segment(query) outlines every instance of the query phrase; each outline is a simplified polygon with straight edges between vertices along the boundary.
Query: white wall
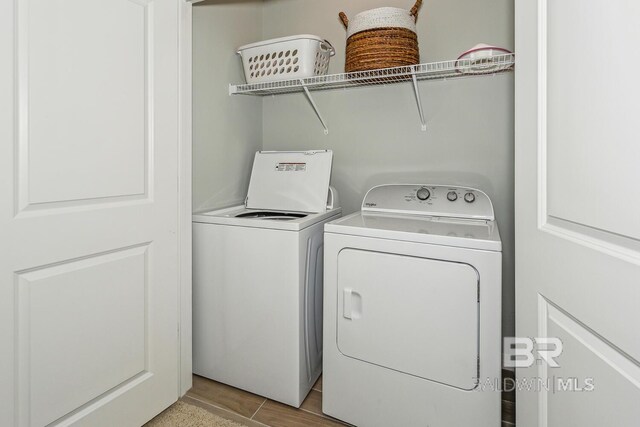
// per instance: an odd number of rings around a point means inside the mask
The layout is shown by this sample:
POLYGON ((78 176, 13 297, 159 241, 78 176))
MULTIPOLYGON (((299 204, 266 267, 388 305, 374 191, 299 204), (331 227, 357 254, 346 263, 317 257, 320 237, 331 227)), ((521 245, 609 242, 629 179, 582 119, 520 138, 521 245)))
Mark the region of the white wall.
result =
MULTIPOLYGON (((260 98, 228 97, 226 83, 242 81, 241 63, 234 49, 244 43, 275 37, 303 33, 316 34, 330 40, 338 50, 329 72, 343 72, 345 31, 336 15, 343 9, 350 17, 363 10, 383 6, 412 7, 412 0, 298 0, 236 1, 214 1, 194 8, 194 136, 194 208, 199 209, 225 206, 244 198, 253 152, 259 149, 274 150, 332 149, 334 153, 333 185, 339 190, 345 214, 356 211, 366 190, 377 184, 394 182, 441 183, 474 186, 486 191, 493 200, 504 244, 503 329, 506 336, 514 334, 513 137, 513 74, 440 82, 421 82, 420 87, 429 129, 422 133, 414 96, 409 83, 380 87, 313 93, 331 132, 326 136, 304 96, 299 94, 260 98)), ((454 59, 463 51, 481 41, 513 49, 513 1, 507 0, 426 0, 418 24, 422 62, 454 59)))
MULTIPOLYGON (((364 193, 374 185, 393 182, 440 183, 474 186, 486 191, 493 200, 504 245, 503 294, 504 334, 514 334, 514 305, 513 160, 513 73, 493 77, 473 78, 443 82, 421 82, 420 86, 428 127, 428 132, 422 132, 413 92, 410 83, 389 86, 313 93, 331 133, 326 137, 307 100, 300 94, 264 98, 263 108, 263 146, 265 150, 320 149, 327 148, 334 150, 333 184, 340 192, 345 214, 358 210, 364 193)), ((461 52, 481 41, 513 49, 513 2, 509 0, 431 0, 424 3, 420 13, 418 28, 422 62, 455 59, 461 52)), ((329 72, 344 72, 345 30, 336 15, 342 10, 351 17, 361 10, 383 6, 412 7, 412 0, 322 0, 270 0, 265 3, 263 22, 264 38, 303 33, 316 34, 332 42, 337 50, 329 72)))
POLYGON ((262 100, 252 97, 229 97, 228 84, 242 77, 242 66, 235 52, 235 48, 262 38, 262 0, 219 0, 199 3, 193 9, 193 207, 194 211, 208 210, 240 203, 244 201, 254 153, 262 148, 262 100))

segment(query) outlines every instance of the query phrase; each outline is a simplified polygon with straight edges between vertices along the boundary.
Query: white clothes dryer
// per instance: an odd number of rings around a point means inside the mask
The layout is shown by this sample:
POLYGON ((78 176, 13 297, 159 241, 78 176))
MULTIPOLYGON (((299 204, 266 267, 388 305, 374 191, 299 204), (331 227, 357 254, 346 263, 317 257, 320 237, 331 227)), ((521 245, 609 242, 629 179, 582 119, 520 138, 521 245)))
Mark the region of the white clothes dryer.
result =
POLYGON ((364 198, 362 211, 328 223, 325 230, 323 413, 358 426, 416 426, 453 427, 468 426, 499 427, 501 420, 501 395, 499 390, 501 374, 501 242, 491 201, 485 193, 477 189, 434 185, 383 185, 371 189, 364 198))
POLYGON ((323 228, 325 223, 340 216, 341 210, 337 205, 337 193, 329 187, 332 159, 332 151, 310 151, 306 152, 260 152, 256 154, 245 205, 193 215, 193 369, 196 374, 294 406, 300 405, 321 372, 322 336, 323 228))

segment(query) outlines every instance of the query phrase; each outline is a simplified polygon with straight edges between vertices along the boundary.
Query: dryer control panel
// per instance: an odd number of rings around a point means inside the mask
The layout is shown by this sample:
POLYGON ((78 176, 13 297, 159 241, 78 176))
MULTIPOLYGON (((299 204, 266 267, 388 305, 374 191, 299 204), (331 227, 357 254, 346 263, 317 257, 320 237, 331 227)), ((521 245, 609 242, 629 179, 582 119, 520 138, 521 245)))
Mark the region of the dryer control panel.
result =
POLYGON ((373 187, 365 196, 362 206, 362 212, 369 212, 405 214, 440 217, 486 220, 491 221, 496 220, 491 200, 483 191, 474 188, 442 185, 422 184, 390 184, 373 187))

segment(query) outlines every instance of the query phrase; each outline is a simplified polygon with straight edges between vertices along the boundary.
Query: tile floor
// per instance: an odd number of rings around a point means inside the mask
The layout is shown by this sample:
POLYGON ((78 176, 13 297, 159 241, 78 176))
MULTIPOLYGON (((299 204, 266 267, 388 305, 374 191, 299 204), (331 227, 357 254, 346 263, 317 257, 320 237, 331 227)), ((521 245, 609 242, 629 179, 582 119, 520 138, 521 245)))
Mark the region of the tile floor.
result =
MULTIPOLYGON (((293 408, 236 388, 194 375, 193 380, 193 387, 182 400, 186 402, 203 408, 219 416, 236 421, 250 427, 325 427, 344 426, 345 424, 323 414, 321 409, 322 393, 322 376, 317 382, 299 409, 293 408)), ((502 427, 515 427, 515 393, 503 393, 502 411, 503 417, 502 427)), ((505 371, 503 375, 507 377, 514 377, 511 372, 505 371)))
POLYGON ((194 375, 193 380, 193 387, 182 400, 188 403, 194 404, 210 411, 215 414, 244 424, 250 427, 258 426, 281 427, 329 427, 346 425, 321 413, 321 405, 322 379, 318 380, 299 409, 291 407, 239 389, 201 377, 194 375))
MULTIPOLYGON (((515 390, 510 391, 502 393, 502 427, 515 427, 516 408, 515 401, 515 390)), ((508 379, 512 380, 511 385, 515 380, 515 372, 507 370, 503 370, 502 374, 503 376, 503 382, 508 379)))

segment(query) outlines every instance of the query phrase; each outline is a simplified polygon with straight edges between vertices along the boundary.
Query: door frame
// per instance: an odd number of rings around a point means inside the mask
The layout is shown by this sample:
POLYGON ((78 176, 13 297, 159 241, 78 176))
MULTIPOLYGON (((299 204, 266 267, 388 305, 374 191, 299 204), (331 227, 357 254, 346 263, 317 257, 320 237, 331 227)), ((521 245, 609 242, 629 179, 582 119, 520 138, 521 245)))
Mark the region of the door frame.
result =
POLYGON ((192 4, 203 0, 179 0, 179 125, 178 181, 179 205, 178 249, 179 265, 179 331, 179 372, 178 395, 183 397, 192 386, 192 4))
POLYGON ((180 314, 179 337, 180 341, 179 368, 180 373, 178 388, 179 396, 183 396, 192 386, 192 210, 192 64, 192 5, 205 0, 179 0, 179 63, 179 145, 180 149, 178 154, 179 170, 179 225, 178 229, 179 253, 179 310, 180 314))

